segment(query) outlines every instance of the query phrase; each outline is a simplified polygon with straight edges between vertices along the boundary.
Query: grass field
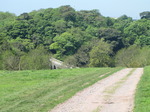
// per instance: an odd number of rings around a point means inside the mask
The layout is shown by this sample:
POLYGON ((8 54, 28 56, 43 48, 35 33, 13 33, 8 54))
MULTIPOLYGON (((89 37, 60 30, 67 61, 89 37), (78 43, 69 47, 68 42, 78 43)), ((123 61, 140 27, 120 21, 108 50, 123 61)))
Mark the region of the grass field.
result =
POLYGON ((145 67, 144 70, 144 74, 141 79, 138 85, 135 97, 135 103, 134 112, 150 112, 150 65, 149 67, 145 67))
POLYGON ((0 71, 0 112, 43 112, 47 111, 51 109, 58 104, 64 101, 72 96, 78 91, 82 90, 82 89, 91 85, 97 81, 102 79, 121 69, 122 68, 84 68, 80 69, 69 69, 49 70, 29 71, 0 71), (105 76, 99 77, 104 74, 106 74, 105 76))

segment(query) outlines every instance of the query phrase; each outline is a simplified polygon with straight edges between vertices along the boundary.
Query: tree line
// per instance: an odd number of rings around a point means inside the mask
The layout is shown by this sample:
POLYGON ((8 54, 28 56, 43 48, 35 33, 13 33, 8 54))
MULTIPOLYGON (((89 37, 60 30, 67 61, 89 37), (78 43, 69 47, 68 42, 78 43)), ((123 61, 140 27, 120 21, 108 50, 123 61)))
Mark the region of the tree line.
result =
POLYGON ((81 67, 105 67, 109 66, 112 67, 116 66, 137 67, 146 66, 150 64, 150 61, 148 61, 150 52, 149 48, 150 42, 150 12, 144 12, 140 13, 141 20, 134 20, 130 17, 123 15, 116 19, 117 18, 104 17, 97 9, 91 10, 85 10, 77 11, 70 6, 66 5, 58 8, 51 8, 45 9, 35 10, 29 13, 24 13, 18 16, 14 14, 7 12, 0 12, 0 69, 9 70, 17 70, 40 69, 49 69, 49 57, 54 57, 63 61, 69 64, 81 67))

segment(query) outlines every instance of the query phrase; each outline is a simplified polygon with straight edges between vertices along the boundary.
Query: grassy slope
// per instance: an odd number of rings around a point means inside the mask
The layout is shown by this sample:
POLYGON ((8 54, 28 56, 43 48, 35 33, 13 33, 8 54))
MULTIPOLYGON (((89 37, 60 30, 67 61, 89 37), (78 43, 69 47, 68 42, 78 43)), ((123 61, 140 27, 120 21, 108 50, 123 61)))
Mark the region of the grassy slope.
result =
POLYGON ((11 71, 13 72, 7 71, 0 71, 0 111, 3 112, 31 112, 36 111, 40 112, 49 110, 53 108, 53 107, 74 95, 77 91, 81 90, 86 87, 105 77, 106 77, 120 69, 121 68, 84 68, 82 69, 68 69, 62 70, 64 69, 56 70, 50 70, 30 71, 11 71), (101 77, 98 76, 110 72, 108 75, 101 77))
POLYGON ((145 67, 144 70, 144 74, 141 79, 138 85, 137 90, 135 97, 135 103, 134 112, 150 112, 150 65, 149 67, 145 67))

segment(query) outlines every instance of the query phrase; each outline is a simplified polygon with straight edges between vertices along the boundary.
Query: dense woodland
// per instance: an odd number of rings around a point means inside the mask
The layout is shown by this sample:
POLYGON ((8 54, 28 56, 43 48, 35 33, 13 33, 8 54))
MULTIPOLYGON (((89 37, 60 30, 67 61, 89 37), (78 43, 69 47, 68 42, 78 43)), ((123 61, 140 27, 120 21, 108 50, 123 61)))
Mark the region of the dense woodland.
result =
POLYGON ((85 10, 77 11, 70 6, 62 6, 58 8, 52 8, 36 10, 29 13, 24 13, 18 16, 14 14, 7 12, 0 12, 0 69, 7 70, 12 70, 45 69, 49 69, 49 58, 54 57, 63 61, 68 64, 80 67, 112 67, 116 66, 135 67, 140 67, 150 65, 150 12, 144 12, 140 13, 141 19, 137 20, 133 20, 132 18, 125 15, 115 18, 106 17, 102 16, 98 10, 85 10))

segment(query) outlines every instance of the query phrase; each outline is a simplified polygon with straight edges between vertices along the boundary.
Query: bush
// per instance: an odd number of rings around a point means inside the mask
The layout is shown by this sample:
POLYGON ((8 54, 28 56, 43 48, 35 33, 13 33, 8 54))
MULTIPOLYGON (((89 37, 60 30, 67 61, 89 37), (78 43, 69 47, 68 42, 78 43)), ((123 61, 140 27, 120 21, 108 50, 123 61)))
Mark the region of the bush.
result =
POLYGON ((32 50, 27 54, 23 56, 22 56, 20 61, 21 65, 20 65, 22 70, 34 70, 32 69, 36 70, 43 69, 48 69, 50 68, 49 63, 49 54, 43 49, 45 48, 38 48, 33 50, 32 50))
POLYGON ((90 62, 89 66, 94 67, 107 67, 112 65, 112 61, 110 56, 112 53, 111 44, 109 44, 105 42, 102 40, 100 40, 98 44, 96 45, 98 46, 94 46, 90 52, 90 62))
POLYGON ((67 64, 72 65, 79 67, 87 67, 89 63, 90 57, 89 58, 89 53, 92 48, 92 46, 90 45, 83 45, 78 49, 77 53, 72 56, 69 56, 65 61, 67 64))
POLYGON ((149 61, 150 57, 150 48, 148 47, 142 47, 142 48, 138 46, 134 45, 132 46, 131 46, 127 48, 125 48, 121 50, 117 53, 116 57, 115 61, 116 59, 116 66, 131 67, 143 67, 149 65, 150 65, 150 59, 149 61))
POLYGON ((19 64, 20 60, 20 56, 16 54, 16 55, 11 51, 5 51, 4 53, 3 51, 2 57, 2 61, 1 59, 2 63, 2 69, 7 70, 19 70, 20 69, 19 64))

